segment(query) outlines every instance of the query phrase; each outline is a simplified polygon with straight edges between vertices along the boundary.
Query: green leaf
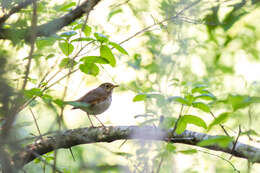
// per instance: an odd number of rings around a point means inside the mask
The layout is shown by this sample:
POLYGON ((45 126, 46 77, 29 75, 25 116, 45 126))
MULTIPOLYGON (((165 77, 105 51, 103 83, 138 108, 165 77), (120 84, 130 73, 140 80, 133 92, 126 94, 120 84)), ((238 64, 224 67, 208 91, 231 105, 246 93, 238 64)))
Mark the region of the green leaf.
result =
POLYGON ((192 105, 194 108, 197 108, 205 112, 209 113, 210 111, 210 109, 208 105, 204 103, 200 102, 193 102, 192 105))
POLYGON ((177 152, 184 154, 188 154, 188 155, 197 153, 197 150, 195 149, 190 149, 186 150, 181 150, 177 152))
POLYGON ((34 158, 34 163, 37 164, 41 162, 40 158, 36 158, 35 160, 34 158))
POLYGON ((216 100, 216 98, 213 94, 209 93, 205 94, 202 94, 198 96, 194 97, 197 99, 201 99, 209 101, 216 100))
POLYGON ((91 34, 92 28, 90 26, 86 25, 85 26, 85 27, 83 31, 86 37, 89 37, 91 34))
POLYGON ((63 108, 65 106, 65 102, 60 99, 56 99, 52 101, 59 106, 61 108, 63 108))
POLYGON ((116 9, 112 11, 109 13, 107 21, 111 21, 110 20, 112 17, 113 16, 116 14, 123 12, 122 11, 122 9, 120 8, 118 9, 116 9))
POLYGON ((250 129, 250 130, 242 132, 241 135, 249 135, 260 136, 255 130, 250 129))
POLYGON ((176 146, 172 145, 174 144, 168 143, 166 145, 166 151, 169 152, 175 152, 176 150, 176 146))
POLYGON ((231 114, 230 112, 225 112, 223 113, 222 113, 212 121, 208 128, 208 132, 213 126, 220 124, 225 123, 223 122, 227 122, 226 121, 231 114))
POLYGON ((28 81, 29 81, 34 84, 36 85, 38 82, 38 80, 37 79, 28 77, 28 81))
POLYGON ((195 99, 195 97, 193 95, 189 94, 187 94, 187 96, 186 94, 184 98, 188 101, 188 105, 191 105, 192 103, 195 99))
POLYGON ((142 101, 144 101, 147 97, 147 95, 145 94, 139 94, 137 95, 133 98, 133 102, 142 101))
POLYGON ((188 100, 182 97, 178 96, 175 96, 171 97, 167 100, 177 102, 184 105, 190 105, 188 100))
POLYGON ((192 89, 192 93, 197 93, 195 92, 201 93, 201 91, 206 88, 207 88, 207 86, 202 84, 201 85, 197 85, 192 89))
POLYGON ((111 50, 108 46, 104 45, 101 45, 100 50, 100 56, 107 59, 112 67, 115 67, 116 63, 116 60, 111 50))
POLYGON ((25 97, 30 98, 35 97, 33 96, 37 96, 41 97, 43 93, 40 88, 33 88, 29 90, 25 90, 24 93, 25 97))
POLYGON ((233 110, 235 111, 239 109, 244 108, 248 106, 253 103, 260 103, 260 97, 251 97, 247 95, 229 95, 227 99, 227 102, 232 105, 233 110))
POLYGON ((81 22, 77 22, 73 28, 74 31, 80 29, 82 29, 83 25, 83 23, 81 22))
POLYGON ((244 10, 238 10, 240 8, 236 5, 240 5, 242 8, 243 3, 241 3, 233 5, 234 8, 237 8, 237 10, 231 10, 227 15, 226 13, 225 19, 224 17, 222 27, 225 31, 225 32, 231 28, 237 21, 239 21, 240 18, 247 14, 248 14, 248 12, 244 10))
POLYGON ((49 94, 44 94, 41 98, 46 102, 51 102, 53 100, 52 96, 48 95, 49 94))
POLYGON ((81 64, 79 67, 79 68, 83 73, 91 75, 96 76, 99 74, 99 69, 97 65, 93 63, 83 63, 85 64, 81 64))
POLYGON ((50 157, 45 157, 45 161, 48 163, 51 163, 52 160, 53 162, 54 158, 53 156, 48 156, 50 157))
POLYGON ((141 63, 142 59, 140 54, 135 53, 132 60, 130 60, 127 62, 129 66, 133 67, 135 69, 139 70, 141 67, 141 63))
POLYGON ((56 55, 54 54, 48 54, 50 55, 46 56, 46 59, 49 59, 54 57, 56 55))
POLYGON ((36 43, 37 48, 39 49, 43 49, 45 47, 49 46, 53 46, 53 45, 57 39, 56 39, 53 37, 45 37, 43 38, 37 38, 36 43))
POLYGON ((76 2, 71 2, 69 3, 65 3, 58 7, 57 10, 60 11, 68 11, 68 9, 73 8, 71 7, 76 6, 76 2))
POLYGON ((153 62, 149 64, 145 66, 144 65, 144 69, 148 70, 149 72, 149 73, 153 74, 151 73, 159 73, 160 71, 160 66, 154 62, 153 62))
POLYGON ((120 52, 124 54, 128 55, 128 53, 123 47, 118 44, 114 42, 110 42, 108 43, 120 52))
POLYGON ((82 38, 77 38, 72 40, 71 43, 73 42, 84 41, 95 41, 95 39, 89 37, 85 38, 80 37, 82 38))
POLYGON ((183 117, 181 117, 178 122, 177 125, 176 132, 175 130, 176 134, 181 134, 182 133, 186 130, 187 124, 185 120, 184 121, 183 117))
POLYGON ((94 36, 99 42, 104 43, 108 42, 108 38, 104 35, 100 33, 94 33, 94 36))
POLYGON ((77 32, 75 31, 66 31, 68 32, 64 32, 59 36, 67 38, 68 39, 73 36, 77 34, 77 32))
POLYGON ((226 147, 230 144, 231 141, 232 143, 232 138, 227 136, 215 136, 217 137, 213 137, 202 141, 197 144, 199 146, 207 146, 218 145, 225 148, 226 147))
MULTIPOLYGON (((38 59, 44 55, 42 54, 36 54, 38 53, 32 55, 33 60, 34 59, 38 59)), ((27 59, 29 59, 29 57, 25 57, 27 58, 24 58, 24 60, 27 59)))
POLYGON ((96 63, 103 64, 107 64, 110 62, 108 60, 100 56, 86 56, 82 58, 79 60, 87 63, 96 63))
POLYGON ((63 58, 60 64, 59 65, 60 68, 70 68, 76 65, 78 63, 76 61, 70 58, 63 58))
POLYGON ((191 115, 183 115, 182 117, 183 121, 184 121, 188 124, 193 124, 197 126, 201 127, 205 129, 207 129, 207 126, 204 120, 197 116, 191 115))
POLYGON ((64 55, 68 56, 69 55, 73 52, 74 48, 74 46, 70 43, 64 42, 60 42, 59 44, 59 48, 60 48, 64 55))

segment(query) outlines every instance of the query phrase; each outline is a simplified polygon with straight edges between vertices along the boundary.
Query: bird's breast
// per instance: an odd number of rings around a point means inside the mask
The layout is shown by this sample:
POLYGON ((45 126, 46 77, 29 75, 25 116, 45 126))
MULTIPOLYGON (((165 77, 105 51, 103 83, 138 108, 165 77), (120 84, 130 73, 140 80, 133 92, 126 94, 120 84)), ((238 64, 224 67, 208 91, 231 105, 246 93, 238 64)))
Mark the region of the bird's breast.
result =
POLYGON ((112 101, 112 96, 111 96, 106 99, 96 104, 91 106, 88 112, 89 112, 89 114, 95 115, 100 114, 107 110, 109 107, 112 101))

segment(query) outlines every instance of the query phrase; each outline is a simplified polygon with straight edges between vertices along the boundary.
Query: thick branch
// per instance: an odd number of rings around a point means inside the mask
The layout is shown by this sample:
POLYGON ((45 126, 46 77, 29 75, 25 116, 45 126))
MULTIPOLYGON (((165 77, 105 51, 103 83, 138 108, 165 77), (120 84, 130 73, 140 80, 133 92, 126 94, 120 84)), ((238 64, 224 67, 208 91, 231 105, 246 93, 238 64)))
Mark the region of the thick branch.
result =
MULTIPOLYGON (((186 130, 186 131, 179 135, 172 135, 169 131, 165 131, 161 129, 155 127, 147 126, 143 127, 133 126, 112 126, 104 128, 100 127, 92 128, 81 128, 70 130, 65 131, 61 133, 48 137, 42 139, 33 144, 27 145, 24 150, 18 153, 13 156, 14 165, 18 168, 22 167, 39 156, 54 150, 62 148, 69 148, 77 145, 101 142, 112 142, 117 140, 128 139, 154 140, 161 141, 169 141, 173 143, 181 143, 195 146, 199 142, 206 139, 216 137, 202 133, 195 132, 186 130)), ((217 145, 205 146, 205 148, 232 154, 234 156, 248 159, 254 162, 260 163, 260 149, 252 146, 237 142, 233 150, 233 143, 232 141, 226 149, 217 145)))
MULTIPOLYGON (((44 36, 46 37, 51 35, 57 32, 63 28, 63 27, 68 25, 77 19, 83 16, 83 14, 84 14, 88 15, 95 5, 96 5, 102 0, 85 0, 83 3, 65 15, 61 17, 54 19, 51 21, 44 24, 38 26, 36 30, 37 31, 36 35, 37 37, 44 36)), ((0 39, 8 39, 12 40, 15 35, 15 33, 25 33, 25 35, 20 37, 22 37, 27 40, 30 40, 31 34, 31 29, 29 28, 26 30, 6 29, 0 28, 0 39)))
POLYGON ((100 0, 86 0, 86 1, 76 8, 69 13, 59 18, 53 20, 45 24, 39 26, 37 30, 37 36, 49 36, 55 33, 61 29, 65 26, 69 25, 71 23, 82 16, 85 13, 87 16, 94 7, 100 0))

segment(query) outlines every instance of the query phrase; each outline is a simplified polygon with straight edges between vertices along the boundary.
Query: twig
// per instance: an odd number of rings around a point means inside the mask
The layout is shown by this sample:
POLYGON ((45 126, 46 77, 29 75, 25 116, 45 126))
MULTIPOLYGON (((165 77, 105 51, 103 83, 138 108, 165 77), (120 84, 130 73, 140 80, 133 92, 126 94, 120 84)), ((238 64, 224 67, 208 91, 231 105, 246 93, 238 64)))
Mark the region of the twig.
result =
POLYGON ((120 144, 119 149, 126 143, 127 139, 126 139, 120 144))
MULTIPOLYGON (((79 70, 80 69, 76 69, 66 74, 62 77, 50 85, 49 86, 45 86, 45 87, 42 91, 44 92, 45 91, 51 87, 65 78, 69 75, 79 70)), ((36 97, 34 97, 32 98, 27 101, 22 105, 19 107, 17 112, 20 112, 22 110, 32 102, 32 101, 36 99, 36 97)), ((87 44, 80 49, 79 51, 74 57, 78 56, 81 51, 88 45, 91 43, 89 43, 87 44)), ((55 73, 47 82, 47 83, 51 81, 60 71, 59 71, 55 73)), ((46 72, 46 74, 42 80, 41 81, 45 80, 43 79, 47 77, 46 75, 48 74, 46 72)), ((37 87, 40 87, 40 83, 39 86, 37 87)))
POLYGON ((218 155, 211 153, 210 153, 206 151, 200 150, 196 150, 210 155, 211 155, 219 158, 225 161, 231 165, 234 170, 235 171, 239 173, 240 173, 240 171, 236 169, 234 165, 228 160, 218 155))
POLYGON ((231 151, 231 155, 229 159, 230 161, 233 155, 233 153, 237 144, 239 138, 241 134, 241 125, 239 125, 239 131, 236 139, 234 143, 233 141, 233 147, 231 151))
POLYGON ((48 89, 59 82, 65 78, 69 75, 74 73, 75 72, 79 70, 80 69, 76 69, 72 71, 64 75, 64 76, 57 80, 53 83, 43 89, 43 91, 47 90, 48 89))
POLYGON ((33 112, 31 108, 29 106, 29 109, 32 115, 37 129, 40 136, 41 140, 43 140, 42 135, 40 131, 40 129, 38 125, 37 121, 33 112))
POLYGON ((194 6, 201 1, 199 0, 196 1, 184 8, 180 11, 174 16, 172 16, 163 20, 158 23, 155 23, 146 27, 143 29, 135 33, 135 34, 120 42, 119 44, 124 44, 122 43, 126 42, 140 34, 147 31, 151 28, 155 26, 163 24, 164 22, 172 20, 179 17, 179 15, 180 15, 185 11, 190 8, 194 6))
POLYGON ((182 111, 183 111, 184 106, 182 103, 180 111, 179 116, 174 126, 174 127, 172 132, 173 136, 177 128, 178 124, 179 121, 182 115, 182 111))
POLYGON ((163 158, 162 156, 158 166, 156 173, 159 173, 160 171, 161 166, 163 162, 163 158))
MULTIPOLYGON (((62 100, 63 102, 66 96, 69 83, 71 68, 69 68, 69 72, 68 74, 66 83, 62 97, 62 100)), ((60 115, 58 115, 57 120, 58 120, 59 130, 61 130, 61 123, 63 119, 64 107, 62 107, 61 110, 60 115)), ((54 162, 53 173, 55 173, 56 164, 58 152, 58 150, 55 150, 54 155, 54 162)), ((69 149, 74 161, 75 161, 75 160, 71 147, 69 147, 69 149)), ((76 57, 76 56, 72 59, 74 60, 76 57)))
MULTIPOLYGON (((46 161, 42 158, 42 156, 35 152, 30 150, 30 151, 28 149, 28 152, 31 152, 31 154, 35 156, 35 157, 40 159, 43 163, 52 167, 53 169, 54 165, 51 164, 46 161)), ((59 173, 63 173, 63 172, 59 170, 56 168, 55 167, 55 171, 59 173)))
POLYGON ((128 3, 130 0, 125 0, 125 1, 115 5, 110 5, 110 8, 114 9, 118 7, 128 3))
POLYGON ((24 90, 28 81, 28 78, 30 70, 31 63, 34 50, 34 46, 36 38, 36 34, 37 20, 37 5, 36 1, 38 0, 32 0, 33 2, 33 14, 32 19, 31 34, 31 38, 30 42, 31 46, 30 52, 28 58, 28 62, 26 68, 24 81, 23 83, 22 90, 24 90))
POLYGON ((20 3, 16 6, 11 9, 9 13, 4 15, 4 16, 0 18, 0 26, 12 15, 15 13, 19 12, 21 9, 25 8, 33 2, 33 0, 26 0, 20 3))
MULTIPOLYGON (((230 136, 222 124, 219 124, 219 125, 222 129, 226 135, 230 137, 230 136)), ((210 111, 210 113, 215 120, 216 118, 212 111, 210 111)))

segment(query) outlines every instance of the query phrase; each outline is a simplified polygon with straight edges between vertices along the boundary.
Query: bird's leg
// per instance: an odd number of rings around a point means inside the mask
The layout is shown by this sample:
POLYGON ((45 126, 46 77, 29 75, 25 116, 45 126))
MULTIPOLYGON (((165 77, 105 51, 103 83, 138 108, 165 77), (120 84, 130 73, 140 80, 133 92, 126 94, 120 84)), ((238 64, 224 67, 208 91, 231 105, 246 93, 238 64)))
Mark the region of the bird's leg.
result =
POLYGON ((104 124, 97 118, 98 117, 94 115, 95 118, 100 122, 103 127, 104 128, 105 128, 104 124))
POLYGON ((94 126, 88 113, 87 114, 87 115, 92 127, 94 127, 94 126))

